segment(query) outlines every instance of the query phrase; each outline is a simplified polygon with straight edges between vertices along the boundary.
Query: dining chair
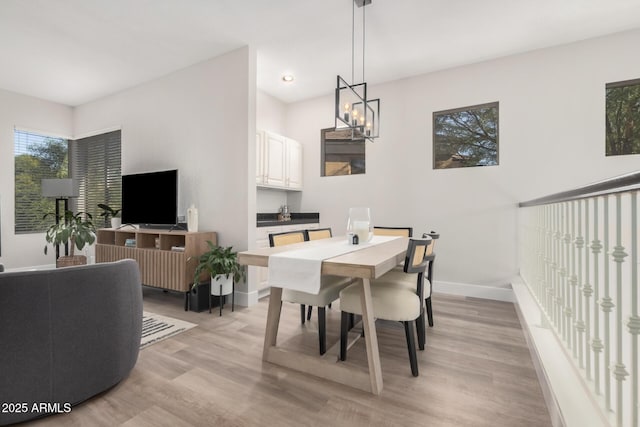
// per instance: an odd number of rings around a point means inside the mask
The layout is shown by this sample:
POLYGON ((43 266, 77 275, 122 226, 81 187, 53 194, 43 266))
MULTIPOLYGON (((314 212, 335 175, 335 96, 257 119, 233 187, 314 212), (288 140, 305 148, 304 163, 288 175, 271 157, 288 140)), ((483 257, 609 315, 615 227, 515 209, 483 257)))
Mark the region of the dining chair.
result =
MULTIPOLYGON (((373 318, 403 322, 412 375, 418 377, 418 369, 415 345, 413 322, 416 324, 419 350, 424 350, 425 341, 424 300, 424 276, 428 261, 425 257, 428 248, 432 243, 431 237, 420 239, 409 238, 402 276, 395 272, 384 280, 379 279, 371 282, 371 294, 373 305, 373 318), (409 287, 410 282, 413 286, 409 287)), ((341 321, 340 352, 340 360, 346 360, 349 319, 349 314, 357 314, 362 315, 361 292, 362 283, 355 283, 340 291, 341 321)))
POLYGON ((433 318, 432 303, 433 272, 435 260, 435 247, 436 241, 441 236, 433 230, 428 233, 423 233, 422 237, 424 238, 428 236, 432 238, 433 242, 429 247, 426 254, 428 261, 428 265, 425 278, 425 303, 428 323, 431 328, 434 324, 433 318))
MULTIPOLYGON (((321 284, 319 294, 312 294, 304 292, 287 289, 283 289, 281 300, 293 303, 300 304, 301 324, 305 324, 305 306, 309 306, 309 315, 311 312, 311 307, 316 306, 318 310, 318 322, 319 350, 321 355, 326 352, 326 306, 339 298, 339 292, 353 281, 349 278, 336 276, 324 275, 321 278, 321 284)), ((271 247, 280 246, 306 241, 306 234, 303 230, 280 233, 273 233, 269 235, 269 242, 271 247)))
POLYGON ((306 240, 315 240, 327 238, 331 238, 332 237, 332 233, 331 228, 321 228, 319 229, 308 229, 303 232, 305 232, 306 240))
POLYGON ((379 226, 375 226, 373 231, 374 235, 398 236, 407 237, 412 237, 413 233, 413 227, 393 227, 379 226))

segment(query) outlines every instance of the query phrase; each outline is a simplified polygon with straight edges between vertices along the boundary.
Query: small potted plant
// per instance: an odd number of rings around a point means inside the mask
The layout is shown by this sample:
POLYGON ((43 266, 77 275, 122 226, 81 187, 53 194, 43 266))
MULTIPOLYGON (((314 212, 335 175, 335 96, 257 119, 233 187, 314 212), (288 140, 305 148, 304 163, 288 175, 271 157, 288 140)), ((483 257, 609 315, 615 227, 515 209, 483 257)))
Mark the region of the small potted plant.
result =
MULTIPOLYGON (((75 248, 82 250, 85 245, 94 243, 96 238, 95 233, 95 227, 92 221, 92 216, 87 213, 80 212, 74 213, 68 210, 58 218, 56 223, 52 225, 47 229, 45 237, 47 242, 54 245, 58 245, 70 243, 70 256, 61 256, 56 261, 56 266, 61 267, 86 264, 86 257, 83 255, 75 255, 75 248)), ((54 213, 49 213, 43 216, 43 220, 50 216, 56 217, 54 213)), ((45 245, 44 252, 47 253, 47 246, 45 245)))
POLYGON ((215 245, 210 241, 206 241, 210 249, 199 256, 194 257, 198 263, 194 270, 193 287, 194 290, 199 286, 202 273, 207 273, 211 278, 210 294, 221 298, 222 296, 231 294, 233 291, 234 283, 238 282, 246 276, 244 267, 237 262, 237 252, 232 251, 232 247, 223 247, 215 245))
POLYGON ((111 217, 111 227, 115 229, 121 227, 121 219, 119 216, 121 209, 115 209, 103 203, 97 205, 102 211, 99 216, 104 217, 106 223, 111 217))

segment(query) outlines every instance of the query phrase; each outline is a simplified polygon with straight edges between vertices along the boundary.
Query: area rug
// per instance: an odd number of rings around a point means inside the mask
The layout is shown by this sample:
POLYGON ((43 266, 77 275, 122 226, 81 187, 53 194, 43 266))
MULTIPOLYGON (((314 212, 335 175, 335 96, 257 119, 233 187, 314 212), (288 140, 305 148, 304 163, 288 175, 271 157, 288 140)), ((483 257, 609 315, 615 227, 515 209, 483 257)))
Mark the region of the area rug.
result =
POLYGON ((194 327, 198 325, 192 323, 169 317, 143 311, 142 333, 140 349, 143 349, 148 346, 178 334, 194 327))

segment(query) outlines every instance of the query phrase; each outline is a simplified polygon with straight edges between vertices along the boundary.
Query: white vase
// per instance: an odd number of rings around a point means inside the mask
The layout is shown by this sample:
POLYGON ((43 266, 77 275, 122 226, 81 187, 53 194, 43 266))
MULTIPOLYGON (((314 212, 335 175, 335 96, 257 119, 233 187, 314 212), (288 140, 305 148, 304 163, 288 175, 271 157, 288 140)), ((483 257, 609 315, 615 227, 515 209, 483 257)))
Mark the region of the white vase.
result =
POLYGON ((111 220, 111 226, 113 229, 117 229, 118 228, 121 226, 121 218, 119 217, 112 217, 111 220))
POLYGON ((224 273, 219 275, 213 276, 211 278, 211 295, 217 296, 230 295, 233 291, 233 275, 229 273, 228 277, 224 273), (220 287, 222 284, 222 290, 220 287))
POLYGON ((198 230, 198 211, 193 204, 188 208, 187 213, 187 230, 190 232, 197 232, 198 230))

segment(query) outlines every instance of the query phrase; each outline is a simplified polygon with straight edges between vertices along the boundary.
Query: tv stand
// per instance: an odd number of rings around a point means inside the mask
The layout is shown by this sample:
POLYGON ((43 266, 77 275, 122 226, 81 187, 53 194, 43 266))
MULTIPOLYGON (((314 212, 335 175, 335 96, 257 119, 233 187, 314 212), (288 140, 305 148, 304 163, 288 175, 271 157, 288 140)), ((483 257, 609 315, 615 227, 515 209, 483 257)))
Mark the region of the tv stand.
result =
MULTIPOLYGON (((96 262, 110 262, 128 258, 136 260, 139 266, 143 285, 169 290, 185 292, 185 309, 188 309, 188 298, 197 261, 197 257, 209 249, 207 241, 217 244, 217 234, 213 232, 188 232, 183 230, 153 229, 116 229, 110 228, 97 230, 96 251, 96 262)), ((202 277, 202 281, 207 279, 202 277)))

